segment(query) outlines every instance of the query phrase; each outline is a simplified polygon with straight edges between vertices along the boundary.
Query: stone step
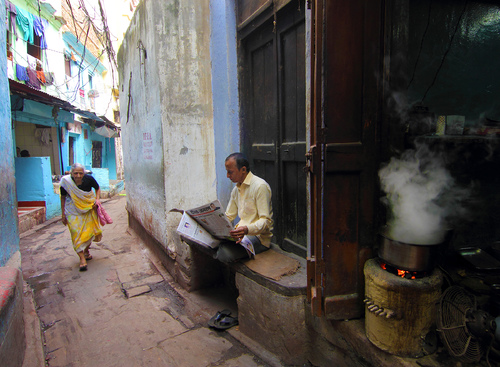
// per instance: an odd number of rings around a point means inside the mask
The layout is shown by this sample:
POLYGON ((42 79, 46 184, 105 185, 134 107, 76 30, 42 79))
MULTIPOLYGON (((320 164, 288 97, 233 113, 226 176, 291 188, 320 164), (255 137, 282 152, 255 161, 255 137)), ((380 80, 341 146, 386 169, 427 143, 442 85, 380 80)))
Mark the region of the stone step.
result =
POLYGON ((20 234, 25 232, 42 223, 46 220, 46 207, 32 207, 26 206, 28 207, 18 207, 19 232, 20 234))

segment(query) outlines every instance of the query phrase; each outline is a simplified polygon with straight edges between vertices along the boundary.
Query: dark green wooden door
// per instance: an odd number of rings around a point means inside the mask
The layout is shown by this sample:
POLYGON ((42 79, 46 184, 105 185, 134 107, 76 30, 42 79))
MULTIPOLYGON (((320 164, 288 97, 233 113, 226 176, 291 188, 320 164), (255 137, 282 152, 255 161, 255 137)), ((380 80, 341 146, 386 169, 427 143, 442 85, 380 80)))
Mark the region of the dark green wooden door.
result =
POLYGON ((241 99, 242 115, 242 143, 244 152, 248 155, 254 173, 263 178, 270 184, 273 192, 273 206, 275 226, 273 241, 285 249, 305 257, 307 242, 307 213, 305 160, 306 144, 305 77, 305 17, 304 2, 293 2, 278 11, 270 13, 268 18, 261 21, 255 29, 249 32, 241 39, 242 69, 241 99))

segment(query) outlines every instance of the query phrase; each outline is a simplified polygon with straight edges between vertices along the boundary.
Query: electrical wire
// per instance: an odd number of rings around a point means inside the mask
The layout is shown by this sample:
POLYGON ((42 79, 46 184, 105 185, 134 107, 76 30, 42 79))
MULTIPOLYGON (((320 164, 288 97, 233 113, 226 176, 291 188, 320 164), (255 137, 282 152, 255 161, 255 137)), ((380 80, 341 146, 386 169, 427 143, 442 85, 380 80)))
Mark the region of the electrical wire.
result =
MULTIPOLYGON (((90 82, 80 85, 80 73, 76 75, 71 77, 66 76, 65 82, 59 85, 55 83, 52 84, 52 87, 54 87, 58 93, 59 96, 63 95, 67 98, 69 103, 74 102, 77 98, 77 93, 86 86, 90 82), (69 82, 77 77, 79 78, 76 86, 74 90, 68 89, 69 82), (61 89, 65 86, 68 88, 65 91, 61 89)), ((28 64, 28 59, 22 56, 16 49, 11 47, 12 52, 13 50, 13 62, 20 65, 19 60, 20 58, 28 64), (15 53, 18 56, 14 56, 15 53)), ((97 69, 98 63, 93 67, 92 73, 97 69)), ((92 65, 90 64, 84 68, 84 70, 89 69, 92 65)), ((107 105, 106 112, 109 108, 110 102, 108 102, 108 107, 107 105)), ((46 56, 44 59, 46 60, 46 56)))
POLYGON ((419 51, 418 50, 417 56, 413 70, 413 72, 407 88, 409 89, 414 79, 417 67, 421 54, 423 47, 424 42, 430 23, 432 4, 432 0, 429 0, 429 5, 427 21, 426 27, 422 35, 419 51))
POLYGON ((462 18, 465 13, 466 7, 467 9, 468 0, 465 0, 464 6, 457 22, 453 33, 447 48, 442 58, 439 66, 437 70, 431 83, 424 94, 422 99, 421 100, 421 104, 424 101, 430 89, 432 88, 436 81, 439 73, 444 63, 453 43, 454 38, 458 30, 462 18))
MULTIPOLYGON (((72 102, 76 100, 79 90, 83 88, 89 84, 90 80, 83 84, 81 78, 83 72, 93 66, 92 73, 96 70, 100 59, 105 52, 108 56, 111 72, 112 89, 117 89, 115 71, 117 71, 117 65, 116 54, 113 47, 111 36, 107 22, 107 18, 102 5, 101 0, 98 0, 100 18, 92 17, 88 11, 86 2, 83 0, 78 0, 78 9, 83 16, 83 20, 78 20, 71 0, 65 0, 69 10, 69 16, 71 17, 74 29, 70 30, 77 37, 77 42, 81 42, 84 47, 80 63, 78 67, 78 74, 65 79, 64 83, 59 85, 53 84, 58 93, 64 95, 72 102), (99 48, 97 44, 92 40, 94 36, 100 43, 102 47, 101 52, 97 58, 98 61, 95 66, 89 64, 83 68, 83 65, 89 40, 99 48), (68 83, 78 77, 76 85, 72 91, 68 90, 65 92, 60 89, 64 86, 68 87, 68 83), (102 28, 95 24, 98 20, 102 24, 102 28), (85 37, 83 43, 81 41, 85 32, 85 37)), ((110 98, 104 114, 108 111, 113 100, 113 93, 110 93, 110 98)), ((11 47, 18 56, 15 63, 20 58, 27 62, 27 59, 22 56, 12 47, 11 47)), ((45 53, 44 63, 49 70, 47 56, 45 53)), ((54 52, 65 54, 65 52, 49 49, 44 50, 54 52)), ((39 14, 40 12, 40 1, 38 0, 39 14)), ((94 13, 98 12, 94 7, 94 13)), ((35 46, 40 48, 39 44, 35 46)))

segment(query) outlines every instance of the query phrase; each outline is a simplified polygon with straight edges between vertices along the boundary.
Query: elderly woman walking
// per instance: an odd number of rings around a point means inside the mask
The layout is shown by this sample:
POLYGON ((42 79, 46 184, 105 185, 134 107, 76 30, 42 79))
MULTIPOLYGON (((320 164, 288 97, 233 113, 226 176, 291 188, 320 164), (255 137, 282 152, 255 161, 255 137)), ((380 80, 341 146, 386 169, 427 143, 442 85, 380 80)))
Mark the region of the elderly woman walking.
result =
POLYGON ((78 255, 80 260, 80 271, 87 271, 87 260, 93 259, 89 252, 89 248, 93 240, 97 242, 101 241, 102 233, 95 208, 100 198, 100 189, 98 183, 91 175, 85 174, 85 169, 82 164, 76 163, 71 167, 70 174, 62 177, 60 190, 61 198, 62 224, 68 225, 70 232, 74 248, 78 255), (95 193, 91 190, 95 189, 95 193))

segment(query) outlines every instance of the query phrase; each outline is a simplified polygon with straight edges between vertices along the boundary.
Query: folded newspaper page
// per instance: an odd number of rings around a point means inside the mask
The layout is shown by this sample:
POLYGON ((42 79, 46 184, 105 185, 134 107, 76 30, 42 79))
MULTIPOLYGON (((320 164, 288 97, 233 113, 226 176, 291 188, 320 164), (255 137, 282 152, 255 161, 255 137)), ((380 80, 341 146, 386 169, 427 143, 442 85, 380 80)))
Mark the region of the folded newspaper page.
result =
POLYGON ((214 249, 218 247, 220 243, 220 240, 216 239, 197 222, 186 213, 184 212, 180 222, 176 231, 183 236, 195 242, 200 244, 214 249))
POLYGON ((205 205, 184 211, 202 226, 213 236, 219 239, 224 239, 233 240, 229 233, 234 228, 225 214, 225 211, 218 200, 217 200, 205 205))
POLYGON ((254 247, 252 243, 247 237, 248 236, 244 236, 241 241, 240 244, 247 250, 247 254, 248 252, 250 258, 254 258, 255 256, 255 251, 254 247))

